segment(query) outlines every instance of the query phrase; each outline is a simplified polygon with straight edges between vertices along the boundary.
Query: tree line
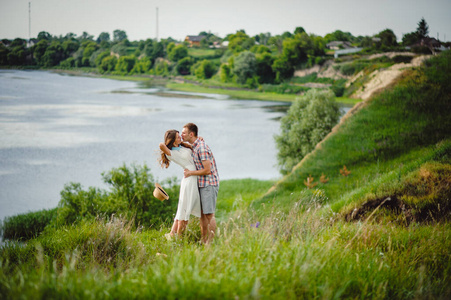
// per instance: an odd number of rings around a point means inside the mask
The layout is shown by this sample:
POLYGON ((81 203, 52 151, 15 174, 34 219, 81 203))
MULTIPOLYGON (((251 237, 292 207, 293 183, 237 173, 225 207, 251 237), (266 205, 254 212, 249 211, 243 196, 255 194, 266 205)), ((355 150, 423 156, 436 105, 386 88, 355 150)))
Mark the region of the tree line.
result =
POLYGON ((64 69, 89 67, 97 69, 99 73, 123 75, 146 74, 165 76, 174 75, 192 75, 199 79, 208 79, 215 75, 221 81, 256 87, 260 84, 277 84, 293 76, 294 70, 324 63, 326 59, 327 44, 332 41, 348 42, 354 46, 363 47, 366 53, 385 51, 405 51, 405 46, 413 46, 413 50, 419 52, 431 51, 420 42, 428 37, 428 25, 422 18, 416 31, 404 35, 401 43, 397 43, 397 38, 391 29, 386 29, 372 37, 366 36, 355 37, 351 33, 337 30, 323 37, 306 33, 303 27, 298 27, 293 31, 273 36, 269 33, 262 33, 252 37, 242 30, 222 38, 205 31, 198 34, 203 36, 200 47, 207 48, 216 43, 228 41, 227 47, 215 50, 213 57, 203 59, 189 55, 188 44, 169 38, 158 41, 151 39, 130 42, 124 30, 114 30, 112 38, 108 32, 101 32, 97 39, 85 32, 78 37, 72 33, 57 37, 41 31, 36 38, 28 42, 23 39, 17 38, 11 41, 3 39, 0 44, 0 66, 31 66, 47 68, 57 67, 64 69))

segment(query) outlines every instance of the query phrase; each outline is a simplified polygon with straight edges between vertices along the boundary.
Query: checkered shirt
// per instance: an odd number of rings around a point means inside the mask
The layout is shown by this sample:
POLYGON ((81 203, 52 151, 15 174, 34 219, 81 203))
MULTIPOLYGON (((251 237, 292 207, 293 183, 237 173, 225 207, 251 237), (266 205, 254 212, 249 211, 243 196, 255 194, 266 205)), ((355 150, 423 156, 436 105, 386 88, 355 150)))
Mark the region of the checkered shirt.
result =
POLYGON ((215 186, 219 186, 219 176, 217 170, 215 159, 211 150, 205 142, 197 139, 193 145, 193 159, 197 170, 203 169, 202 160, 208 160, 212 163, 211 168, 211 173, 208 175, 198 176, 198 187, 215 186))

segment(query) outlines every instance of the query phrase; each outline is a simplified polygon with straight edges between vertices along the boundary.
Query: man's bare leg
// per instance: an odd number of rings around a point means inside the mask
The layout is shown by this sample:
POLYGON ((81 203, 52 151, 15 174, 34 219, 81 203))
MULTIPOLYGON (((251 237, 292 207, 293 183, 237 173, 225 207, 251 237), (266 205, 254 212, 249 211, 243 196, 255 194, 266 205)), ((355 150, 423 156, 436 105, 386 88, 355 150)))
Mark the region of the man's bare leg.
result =
POLYGON ((211 214, 202 214, 203 220, 202 242, 205 244, 210 244, 213 239, 215 235, 216 227, 215 215, 213 213, 211 214))
POLYGON ((206 216, 203 212, 201 212, 200 223, 201 237, 201 241, 204 245, 207 242, 208 238, 208 220, 206 216))

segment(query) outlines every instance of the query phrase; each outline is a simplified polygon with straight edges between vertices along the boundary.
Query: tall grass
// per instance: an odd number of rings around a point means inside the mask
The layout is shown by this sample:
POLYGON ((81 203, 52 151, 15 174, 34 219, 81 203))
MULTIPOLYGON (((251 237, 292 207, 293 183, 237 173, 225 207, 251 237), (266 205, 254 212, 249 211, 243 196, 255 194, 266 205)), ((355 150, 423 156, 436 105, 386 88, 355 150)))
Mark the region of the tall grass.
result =
POLYGON ((164 223, 159 228, 135 227, 130 219, 87 219, 60 227, 49 227, 39 236, 23 244, 8 242, 0 248, 0 299, 9 299, 289 299, 309 298, 330 299, 451 299, 451 262, 449 251, 451 247, 449 214, 423 222, 398 222, 407 212, 385 210, 386 198, 393 196, 416 209, 449 202, 449 176, 451 161, 449 129, 450 78, 451 54, 446 54, 430 62, 424 70, 409 73, 397 88, 380 95, 352 116, 287 176, 261 197, 273 183, 248 180, 227 182, 221 185, 218 203, 218 230, 214 242, 206 246, 199 244, 199 224, 197 219, 190 220, 185 237, 168 241, 163 235, 170 230, 164 223), (317 183, 322 172, 330 180, 310 190, 303 182, 311 174, 317 183), (344 164, 351 173, 346 176, 339 174, 344 164), (367 212, 353 218, 354 209, 363 210, 367 212), (382 200, 370 206, 372 198, 382 200))
POLYGON ((211 246, 202 246, 187 237, 172 241, 165 241, 162 231, 152 230, 136 232, 120 220, 106 223, 99 221, 81 224, 51 233, 32 241, 19 251, 28 253, 19 263, 12 261, 10 253, 4 247, 0 261, 0 296, 5 299, 31 298, 86 299, 137 299, 162 298, 166 299, 243 298, 257 299, 264 298, 278 299, 311 298, 364 298, 381 299, 436 298, 450 296, 451 290, 447 283, 451 268, 448 251, 451 245, 449 224, 424 227, 413 226, 409 227, 385 226, 363 223, 347 223, 318 218, 316 206, 307 207, 295 202, 288 213, 274 211, 270 218, 260 219, 251 211, 238 210, 226 221, 220 223, 218 237, 211 246))

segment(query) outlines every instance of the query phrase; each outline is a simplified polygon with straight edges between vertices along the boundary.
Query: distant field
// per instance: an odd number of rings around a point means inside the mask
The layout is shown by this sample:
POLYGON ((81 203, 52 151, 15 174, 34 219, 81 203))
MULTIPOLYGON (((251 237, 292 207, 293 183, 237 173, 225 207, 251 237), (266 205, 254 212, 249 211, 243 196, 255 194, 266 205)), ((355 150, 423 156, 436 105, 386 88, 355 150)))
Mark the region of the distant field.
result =
POLYGON ((223 50, 219 49, 209 49, 193 48, 189 48, 188 50, 188 54, 193 57, 198 58, 214 58, 219 57, 223 54, 223 50))

